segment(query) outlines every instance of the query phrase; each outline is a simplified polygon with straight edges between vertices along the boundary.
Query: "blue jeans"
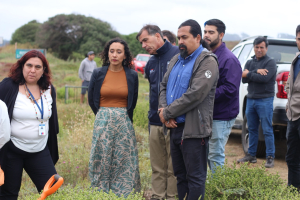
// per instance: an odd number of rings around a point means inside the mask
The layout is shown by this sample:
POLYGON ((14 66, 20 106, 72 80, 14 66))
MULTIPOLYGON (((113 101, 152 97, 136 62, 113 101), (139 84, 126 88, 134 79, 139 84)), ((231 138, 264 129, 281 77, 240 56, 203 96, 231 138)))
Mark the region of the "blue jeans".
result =
POLYGON ((300 119, 295 120, 297 121, 288 121, 287 128, 286 136, 287 142, 287 147, 286 160, 288 168, 288 185, 292 185, 297 188, 299 188, 300 186, 300 135, 300 119))
POLYGON ((273 129, 272 125, 273 109, 273 103, 274 97, 269 97, 267 98, 255 99, 247 98, 246 113, 248 127, 249 133, 249 146, 248 153, 252 156, 256 156, 257 147, 258 143, 258 137, 259 125, 261 121, 261 124, 265 140, 266 150, 266 157, 271 156, 275 159, 275 149, 273 129))
POLYGON ((227 121, 217 120, 213 120, 212 131, 212 135, 209 141, 208 150, 208 163, 209 167, 212 171, 212 173, 215 173, 215 168, 218 166, 223 166, 225 161, 225 146, 228 140, 233 124, 234 126, 235 119, 234 117, 234 119, 227 121))

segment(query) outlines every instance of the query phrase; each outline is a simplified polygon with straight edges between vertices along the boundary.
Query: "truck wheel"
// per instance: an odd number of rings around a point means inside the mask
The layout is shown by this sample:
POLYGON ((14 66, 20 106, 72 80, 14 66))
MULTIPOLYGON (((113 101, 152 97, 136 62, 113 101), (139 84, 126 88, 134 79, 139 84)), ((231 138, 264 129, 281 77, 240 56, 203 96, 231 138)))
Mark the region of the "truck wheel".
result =
POLYGON ((256 156, 260 158, 261 158, 265 157, 266 153, 265 139, 264 138, 263 131, 260 123, 259 129, 259 133, 258 142, 256 156))
MULTIPOLYGON (((245 154, 249 153, 248 152, 249 144, 249 133, 248 128, 246 115, 245 114, 242 126, 242 135, 241 137, 243 149, 245 154)), ((259 136, 259 140, 258 143, 256 156, 259 157, 265 157, 266 147, 265 148, 265 143, 264 139, 262 140, 259 136)), ((263 135, 261 125, 259 127, 259 135, 263 135)))
POLYGON ((249 144, 249 135, 247 121, 246 115, 245 115, 243 120, 242 129, 242 133, 241 137, 243 149, 245 154, 249 153, 248 152, 249 144))

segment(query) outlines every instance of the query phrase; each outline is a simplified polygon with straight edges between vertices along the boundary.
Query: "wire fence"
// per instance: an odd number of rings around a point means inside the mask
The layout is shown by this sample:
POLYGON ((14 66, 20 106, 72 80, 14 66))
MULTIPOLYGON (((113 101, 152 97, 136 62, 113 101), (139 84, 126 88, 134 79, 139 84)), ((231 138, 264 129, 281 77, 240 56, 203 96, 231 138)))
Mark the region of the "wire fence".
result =
MULTIPOLYGON (((76 102, 80 103, 81 93, 81 89, 83 88, 88 89, 88 86, 73 86, 65 85, 65 104, 70 103, 78 103, 76 102)), ((88 91, 87 93, 86 91, 84 102, 87 102, 88 91)))

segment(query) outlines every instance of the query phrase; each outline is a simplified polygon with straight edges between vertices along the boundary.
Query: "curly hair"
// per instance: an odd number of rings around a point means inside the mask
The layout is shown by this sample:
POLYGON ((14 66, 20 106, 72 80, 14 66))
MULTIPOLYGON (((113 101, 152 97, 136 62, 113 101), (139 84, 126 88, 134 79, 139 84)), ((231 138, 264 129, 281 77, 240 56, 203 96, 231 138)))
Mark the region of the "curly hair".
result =
POLYGON ((12 80, 20 85, 22 85, 26 83, 25 79, 23 75, 23 69, 24 65, 30 58, 34 58, 36 57, 40 59, 42 61, 44 70, 43 77, 40 78, 37 83, 42 90, 47 90, 48 88, 51 84, 51 71, 49 67, 49 64, 44 55, 39 51, 35 50, 31 50, 25 54, 11 67, 8 77, 10 77, 12 80))
POLYGON ((108 66, 109 64, 109 60, 108 56, 109 50, 111 44, 116 42, 122 44, 124 47, 125 54, 126 58, 122 63, 123 67, 127 67, 131 69, 133 69, 133 58, 130 51, 128 46, 126 42, 123 40, 119 38, 114 38, 107 42, 105 46, 103 51, 100 54, 100 56, 103 62, 103 66, 108 66))

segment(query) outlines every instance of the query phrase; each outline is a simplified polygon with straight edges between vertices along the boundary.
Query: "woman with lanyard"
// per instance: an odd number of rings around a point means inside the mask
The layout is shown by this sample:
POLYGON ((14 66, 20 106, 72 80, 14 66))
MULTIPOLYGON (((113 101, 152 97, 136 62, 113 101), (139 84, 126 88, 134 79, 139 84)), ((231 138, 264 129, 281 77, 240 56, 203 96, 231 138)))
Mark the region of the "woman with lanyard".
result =
POLYGON ((35 50, 28 52, 11 67, 8 78, 5 78, 0 84, 0 99, 5 102, 8 109, 11 127, 10 141, 4 145, 0 152, 0 165, 4 172, 5 178, 4 184, 0 188, 0 200, 17 199, 21 184, 22 174, 24 168, 40 193, 48 179, 53 175, 57 173, 54 166, 58 159, 57 137, 58 129, 58 122, 56 106, 56 96, 55 89, 51 83, 51 74, 48 62, 42 53, 35 50))

